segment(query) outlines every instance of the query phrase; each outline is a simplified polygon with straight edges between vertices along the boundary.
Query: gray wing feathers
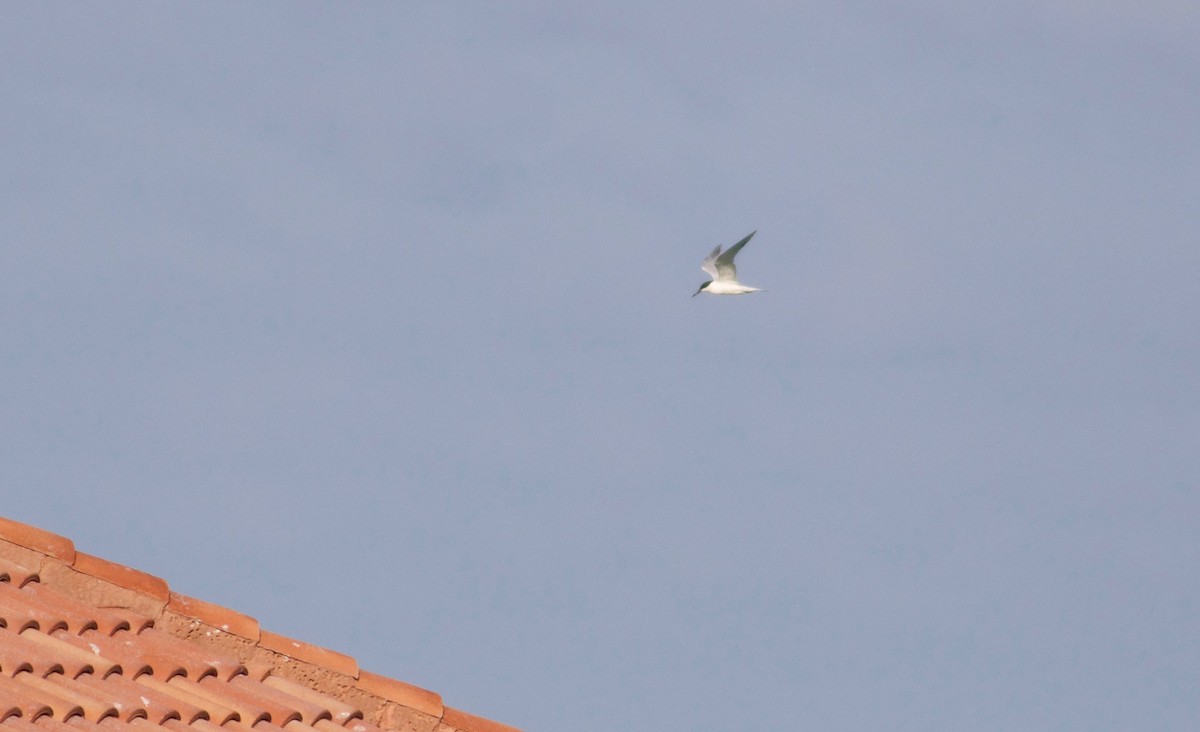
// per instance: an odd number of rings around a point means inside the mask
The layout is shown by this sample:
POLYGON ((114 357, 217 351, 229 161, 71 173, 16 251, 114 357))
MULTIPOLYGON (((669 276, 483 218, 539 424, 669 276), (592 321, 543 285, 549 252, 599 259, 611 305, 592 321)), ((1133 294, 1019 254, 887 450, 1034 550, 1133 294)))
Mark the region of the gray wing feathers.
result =
MULTIPOLYGON (((714 264, 720 279, 736 279, 736 268, 733 261, 737 254, 754 235, 757 231, 753 231, 748 235, 717 257, 714 264)), ((719 251, 719 247, 714 251, 719 251)))
POLYGON ((708 274, 715 280, 720 276, 717 268, 717 261, 722 247, 719 245, 702 261, 701 269, 708 274))
POLYGON ((730 263, 736 255, 755 234, 756 230, 728 249, 720 259, 724 260, 730 263))
POLYGON ((736 255, 755 234, 755 230, 728 249, 722 254, 720 245, 714 248, 710 254, 702 261, 701 269, 708 274, 715 280, 736 280, 736 269, 733 260, 736 255))

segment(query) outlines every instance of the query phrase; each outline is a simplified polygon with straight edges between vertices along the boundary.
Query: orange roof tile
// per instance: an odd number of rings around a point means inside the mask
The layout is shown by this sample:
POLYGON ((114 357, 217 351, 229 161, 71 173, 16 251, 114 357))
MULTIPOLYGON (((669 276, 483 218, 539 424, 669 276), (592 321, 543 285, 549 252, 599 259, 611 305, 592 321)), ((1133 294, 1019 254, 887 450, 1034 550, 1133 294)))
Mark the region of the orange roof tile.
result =
POLYGON ((352 657, 260 629, 256 619, 219 606, 172 592, 163 579, 78 551, 69 539, 0 517, 0 726, 3 730, 47 732, 99 725, 115 730, 170 730, 174 732, 308 732, 384 732, 519 732, 514 728, 446 707, 436 693, 360 669, 352 657))

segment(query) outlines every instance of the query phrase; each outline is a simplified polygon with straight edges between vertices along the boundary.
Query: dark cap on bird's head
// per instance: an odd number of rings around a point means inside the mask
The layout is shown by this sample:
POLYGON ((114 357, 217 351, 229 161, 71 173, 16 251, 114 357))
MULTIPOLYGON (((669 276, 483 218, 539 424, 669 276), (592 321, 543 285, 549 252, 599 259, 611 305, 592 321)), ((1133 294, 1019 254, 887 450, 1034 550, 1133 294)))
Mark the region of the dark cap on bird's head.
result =
POLYGON ((699 294, 712 283, 712 279, 704 282, 700 285, 698 289, 692 296, 693 297, 699 294))

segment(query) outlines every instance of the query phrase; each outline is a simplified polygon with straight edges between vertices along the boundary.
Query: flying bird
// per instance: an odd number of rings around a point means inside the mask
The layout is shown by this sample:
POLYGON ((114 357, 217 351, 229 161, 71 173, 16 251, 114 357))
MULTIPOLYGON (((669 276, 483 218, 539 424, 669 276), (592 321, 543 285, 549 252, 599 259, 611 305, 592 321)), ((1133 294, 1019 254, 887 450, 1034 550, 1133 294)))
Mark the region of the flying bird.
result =
POLYGON ((705 258, 701 266, 702 270, 710 275, 712 279, 702 283, 692 297, 704 292, 716 295, 738 295, 761 291, 761 289, 744 285, 737 281, 737 273, 733 259, 737 254, 754 235, 754 231, 722 253, 720 244, 705 258))

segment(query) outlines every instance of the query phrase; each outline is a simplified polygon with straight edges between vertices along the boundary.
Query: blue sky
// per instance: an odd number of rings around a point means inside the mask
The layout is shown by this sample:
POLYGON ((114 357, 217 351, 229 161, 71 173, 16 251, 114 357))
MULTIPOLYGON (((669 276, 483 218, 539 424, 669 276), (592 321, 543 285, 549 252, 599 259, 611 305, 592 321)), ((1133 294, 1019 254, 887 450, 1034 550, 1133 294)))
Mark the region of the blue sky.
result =
POLYGON ((9 7, 0 35, 0 296, 0 467, 5 515, 72 537, 80 549, 164 576, 175 590, 253 614, 265 628, 349 653, 365 668, 439 691, 451 705, 528 729, 801 727, 828 730, 1193 729, 1200 712, 1200 381, 1200 218, 1200 12, 1192 3, 1053 3, 615 3, 573 11, 553 4, 375 3, 36 4, 9 7), (743 280, 770 292, 743 298, 692 297, 706 252, 759 230, 738 259, 743 280))

